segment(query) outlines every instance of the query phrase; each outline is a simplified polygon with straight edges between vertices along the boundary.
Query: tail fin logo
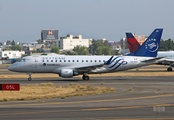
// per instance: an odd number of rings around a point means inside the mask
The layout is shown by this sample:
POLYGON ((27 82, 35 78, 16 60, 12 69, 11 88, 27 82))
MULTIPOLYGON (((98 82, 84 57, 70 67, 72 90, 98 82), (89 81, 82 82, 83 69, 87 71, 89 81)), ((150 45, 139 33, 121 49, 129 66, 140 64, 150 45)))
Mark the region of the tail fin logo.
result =
POLYGON ((157 42, 156 43, 156 39, 149 39, 146 43, 145 48, 147 49, 151 52, 156 52, 157 51, 159 46, 157 42))

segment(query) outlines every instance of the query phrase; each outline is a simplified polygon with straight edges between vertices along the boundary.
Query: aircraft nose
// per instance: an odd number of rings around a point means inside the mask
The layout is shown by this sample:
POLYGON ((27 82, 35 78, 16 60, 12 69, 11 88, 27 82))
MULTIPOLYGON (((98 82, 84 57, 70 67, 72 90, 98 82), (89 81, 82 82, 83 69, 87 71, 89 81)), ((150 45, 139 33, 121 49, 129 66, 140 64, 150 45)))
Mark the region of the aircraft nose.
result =
POLYGON ((13 71, 14 70, 14 66, 12 65, 8 67, 8 70, 13 71))

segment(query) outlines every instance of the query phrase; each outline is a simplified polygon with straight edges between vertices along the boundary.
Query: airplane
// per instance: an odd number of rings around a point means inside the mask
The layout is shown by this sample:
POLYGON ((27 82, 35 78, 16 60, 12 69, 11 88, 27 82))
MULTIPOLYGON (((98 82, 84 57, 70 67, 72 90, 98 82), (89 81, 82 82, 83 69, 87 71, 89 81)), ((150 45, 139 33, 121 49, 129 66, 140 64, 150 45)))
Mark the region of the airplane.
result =
POLYGON ((65 78, 69 78, 78 75, 83 75, 82 79, 84 80, 88 80, 90 79, 88 75, 86 74, 95 74, 108 73, 122 71, 130 69, 136 68, 153 64, 162 58, 156 58, 160 42, 163 29, 155 29, 152 33, 144 43, 135 53, 134 56, 82 56, 76 56, 60 55, 56 55, 27 56, 22 58, 18 61, 8 67, 8 70, 18 72, 22 72, 30 74, 28 80, 30 81, 32 80, 31 75, 31 73, 52 73, 59 74, 59 76, 65 78), (150 47, 146 47, 146 45, 152 46, 150 47))
MULTIPOLYGON (((155 64, 165 65, 169 65, 169 68, 168 66, 167 71, 172 71, 172 67, 174 67, 174 51, 158 51, 157 56, 158 57, 163 57, 166 59, 161 62, 160 61, 157 63, 155 64)), ((132 34, 133 33, 126 33, 128 45, 129 47, 130 55, 134 55, 134 52, 138 50, 141 45, 139 43, 136 39, 132 34)))

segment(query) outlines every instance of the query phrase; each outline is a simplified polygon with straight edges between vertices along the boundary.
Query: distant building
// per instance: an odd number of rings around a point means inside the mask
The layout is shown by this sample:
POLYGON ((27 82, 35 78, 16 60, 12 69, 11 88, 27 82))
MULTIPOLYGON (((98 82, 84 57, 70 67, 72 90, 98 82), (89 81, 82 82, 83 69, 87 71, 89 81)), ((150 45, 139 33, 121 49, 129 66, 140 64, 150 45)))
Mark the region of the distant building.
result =
POLYGON ((43 43, 48 42, 54 42, 52 41, 57 42, 58 42, 58 30, 49 29, 47 30, 41 30, 41 40, 43 43))
POLYGON ((20 51, 17 50, 13 51, 0 51, 0 58, 11 58, 9 59, 16 58, 21 58, 23 54, 24 56, 25 52, 26 51, 20 51))
POLYGON ((66 50, 70 50, 74 49, 74 47, 78 45, 82 46, 89 47, 89 46, 91 39, 82 39, 82 35, 76 35, 74 38, 73 35, 68 35, 65 37, 61 37, 59 42, 58 45, 60 49, 66 50))
POLYGON ((121 45, 121 49, 125 49, 128 48, 128 44, 127 39, 123 37, 120 41, 121 45))
POLYGON ((134 35, 134 36, 141 46, 143 44, 146 39, 144 35, 140 36, 134 35))
POLYGON ((108 41, 107 44, 114 50, 119 50, 120 52, 121 48, 121 45, 117 44, 113 41, 108 41))

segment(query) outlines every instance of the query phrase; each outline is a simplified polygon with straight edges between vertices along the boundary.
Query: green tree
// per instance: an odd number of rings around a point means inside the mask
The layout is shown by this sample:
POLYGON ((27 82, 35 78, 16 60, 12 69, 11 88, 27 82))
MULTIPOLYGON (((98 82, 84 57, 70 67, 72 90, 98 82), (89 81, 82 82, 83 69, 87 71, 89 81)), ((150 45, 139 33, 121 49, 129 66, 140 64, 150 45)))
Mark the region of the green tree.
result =
POLYGON ((119 50, 112 50, 112 54, 115 55, 119 55, 119 50))
POLYGON ((11 45, 14 46, 15 45, 15 41, 13 40, 12 39, 11 45))
POLYGON ((5 47, 4 50, 10 50, 10 48, 9 47, 5 47))
POLYGON ((96 52, 98 55, 102 55, 103 53, 102 48, 103 50, 102 46, 98 46, 96 50, 96 52))
POLYGON ((14 45, 12 48, 12 50, 21 50, 21 46, 19 45, 14 45))
POLYGON ((88 55, 89 50, 88 49, 87 47, 78 45, 74 47, 74 52, 75 52, 79 55, 88 55))
POLYGON ((163 51, 174 50, 174 42, 170 39, 166 40, 161 40, 160 43, 159 51, 163 51))
POLYGON ((59 54, 59 47, 55 46, 52 46, 51 48, 51 52, 59 54))
POLYGON ((9 40, 7 40, 6 45, 11 45, 11 41, 9 40))
POLYGON ((111 55, 111 50, 110 46, 104 46, 102 51, 104 55, 111 55))
POLYGON ((33 50, 32 53, 39 53, 39 51, 35 50, 33 50))
POLYGON ((72 51, 68 51, 64 54, 69 55, 78 55, 77 52, 72 51))
POLYGON ((92 42, 92 46, 90 46, 90 50, 88 50, 92 53, 91 54, 95 55, 93 54, 102 55, 104 54, 105 55, 111 55, 112 54, 112 50, 111 49, 109 45, 108 47, 107 41, 99 40, 93 40, 92 42))

